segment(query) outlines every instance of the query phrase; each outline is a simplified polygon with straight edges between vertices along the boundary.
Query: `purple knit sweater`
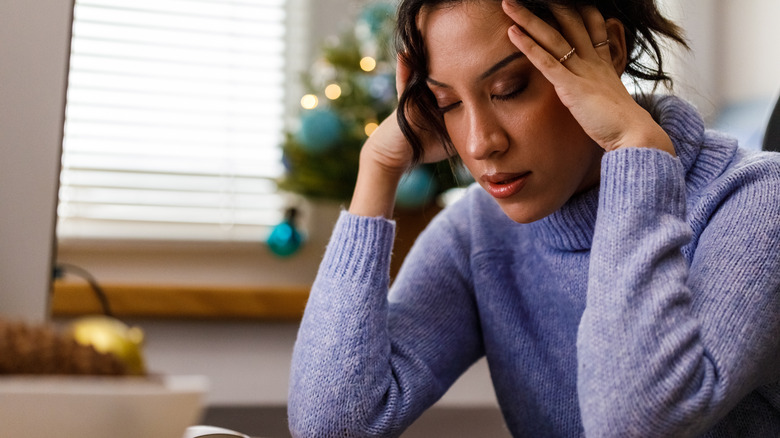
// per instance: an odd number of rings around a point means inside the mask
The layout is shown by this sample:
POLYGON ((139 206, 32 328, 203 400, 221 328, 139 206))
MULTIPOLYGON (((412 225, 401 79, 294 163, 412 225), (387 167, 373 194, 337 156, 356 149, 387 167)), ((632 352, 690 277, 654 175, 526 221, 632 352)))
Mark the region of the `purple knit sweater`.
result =
POLYGON ((441 396, 466 369, 483 355, 487 358, 496 394, 508 427, 514 436, 587 437, 780 437, 780 155, 742 151, 732 139, 704 129, 701 118, 690 105, 674 97, 656 98, 652 113, 673 140, 678 158, 654 149, 628 148, 603 155, 600 187, 576 196, 554 214, 528 225, 512 222, 482 189, 474 185, 463 199, 438 215, 416 241, 388 295, 389 268, 395 223, 341 213, 310 296, 295 347, 289 389, 289 423, 293 436, 397 436, 441 396))

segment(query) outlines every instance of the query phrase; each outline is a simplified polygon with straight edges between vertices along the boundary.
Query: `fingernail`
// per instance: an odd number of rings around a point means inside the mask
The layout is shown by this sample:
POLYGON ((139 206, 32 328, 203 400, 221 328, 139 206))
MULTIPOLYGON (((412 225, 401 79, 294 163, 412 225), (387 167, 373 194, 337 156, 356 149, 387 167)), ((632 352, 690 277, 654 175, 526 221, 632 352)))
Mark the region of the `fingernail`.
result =
POLYGON ((525 35, 525 33, 517 24, 513 24, 509 29, 510 32, 516 35, 521 36, 525 35))

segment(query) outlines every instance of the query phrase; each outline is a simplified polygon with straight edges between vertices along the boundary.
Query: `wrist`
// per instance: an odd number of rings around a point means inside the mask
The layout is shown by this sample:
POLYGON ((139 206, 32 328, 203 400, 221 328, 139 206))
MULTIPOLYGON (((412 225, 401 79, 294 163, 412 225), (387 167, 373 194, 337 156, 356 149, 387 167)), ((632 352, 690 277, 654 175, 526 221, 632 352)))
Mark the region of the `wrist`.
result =
POLYGON ((397 188, 405 169, 389 166, 380 159, 376 155, 370 148, 365 147, 361 150, 358 174, 353 195, 348 211, 352 214, 363 216, 392 218, 397 188))
POLYGON ((652 118, 649 113, 644 112, 639 122, 627 125, 633 127, 619 139, 611 150, 615 150, 628 147, 640 147, 657 149, 662 150, 676 157, 676 154, 673 143, 667 133, 652 118))

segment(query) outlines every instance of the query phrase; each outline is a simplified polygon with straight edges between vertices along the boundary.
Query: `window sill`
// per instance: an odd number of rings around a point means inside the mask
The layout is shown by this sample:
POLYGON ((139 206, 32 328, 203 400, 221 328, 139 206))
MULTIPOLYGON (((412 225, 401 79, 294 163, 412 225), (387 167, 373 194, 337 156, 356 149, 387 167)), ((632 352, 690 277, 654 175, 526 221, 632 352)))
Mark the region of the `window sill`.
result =
MULTIPOLYGON (((339 208, 332 208, 317 215, 319 226, 313 227, 307 243, 296 256, 289 258, 273 257, 266 248, 258 244, 185 242, 70 241, 58 246, 58 261, 79 266, 92 274, 104 290, 115 316, 166 319, 234 319, 295 322, 300 321, 328 239, 339 212, 339 208)), ((55 317, 68 317, 102 313, 100 302, 86 282, 65 277, 54 283, 51 307, 55 317)), ((394 279, 407 252, 418 235, 440 208, 429 206, 420 210, 396 211, 396 236, 390 273, 394 279)))
MULTIPOLYGON (((308 287, 215 287, 142 285, 109 284, 102 286, 115 316, 173 319, 248 319, 275 321, 298 321, 302 316, 309 293, 308 287)), ((60 317, 80 316, 102 312, 99 302, 89 285, 77 282, 59 281, 54 284, 51 306, 53 316, 60 317)))

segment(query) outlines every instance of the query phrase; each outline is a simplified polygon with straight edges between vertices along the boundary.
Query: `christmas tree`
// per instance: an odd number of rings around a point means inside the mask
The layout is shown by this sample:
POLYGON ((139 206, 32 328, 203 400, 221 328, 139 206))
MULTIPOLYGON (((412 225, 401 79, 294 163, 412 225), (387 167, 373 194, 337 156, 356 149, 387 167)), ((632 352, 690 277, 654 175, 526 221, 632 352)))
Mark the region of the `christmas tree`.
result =
MULTIPOLYGON (((303 77, 303 84, 307 92, 301 99, 299 126, 284 135, 283 153, 286 171, 279 183, 280 189, 301 194, 309 198, 348 201, 351 197, 357 175, 360 149, 365 141, 382 120, 392 113, 397 103, 395 84, 395 54, 393 46, 395 7, 390 3, 378 2, 367 5, 358 16, 355 26, 325 44, 320 58, 303 77)), ((430 203, 436 195, 456 185, 454 175, 447 162, 434 165, 424 165, 411 170, 402 180, 398 188, 397 202, 400 207, 414 208, 430 203)))

